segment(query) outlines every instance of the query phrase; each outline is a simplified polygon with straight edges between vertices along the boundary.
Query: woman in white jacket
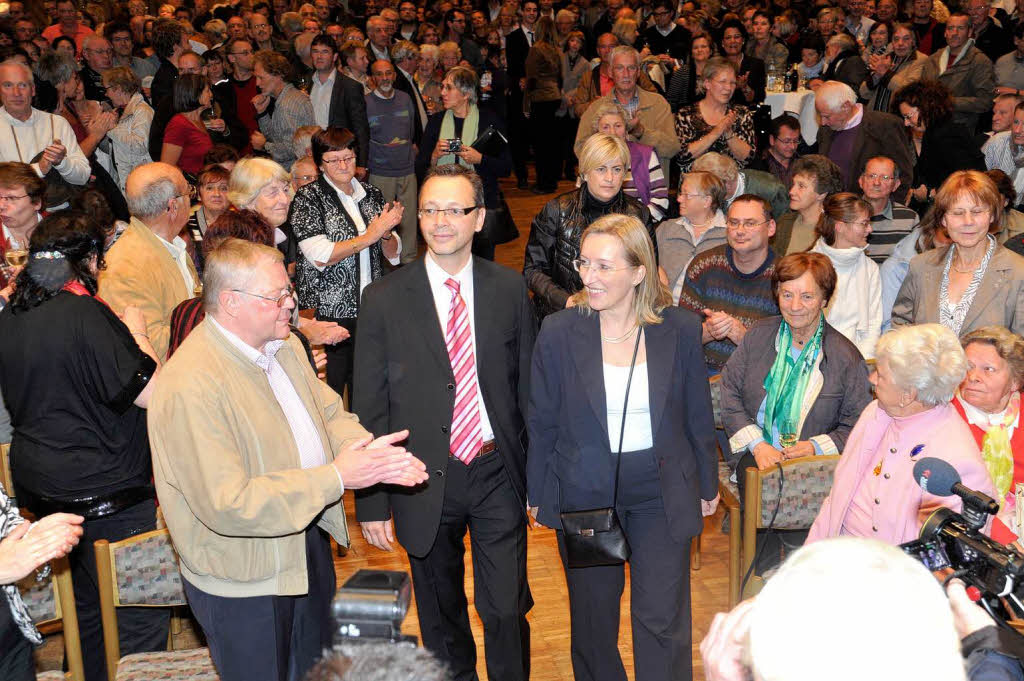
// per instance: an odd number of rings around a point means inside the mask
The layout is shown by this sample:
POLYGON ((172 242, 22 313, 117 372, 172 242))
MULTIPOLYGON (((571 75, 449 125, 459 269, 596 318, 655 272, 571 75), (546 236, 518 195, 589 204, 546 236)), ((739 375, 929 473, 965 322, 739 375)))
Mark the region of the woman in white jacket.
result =
POLYGON ((871 207, 865 200, 851 193, 832 194, 823 202, 823 212, 816 229, 818 238, 810 250, 827 256, 836 270, 838 277, 835 293, 826 310, 826 318, 829 323, 855 344, 866 359, 874 358, 875 345, 881 333, 882 316, 881 297, 881 282, 878 265, 864 254, 870 232, 871 207))
POLYGON ((148 147, 150 129, 155 112, 144 100, 139 79, 128 67, 115 67, 104 72, 103 77, 107 94, 114 106, 121 110, 117 123, 106 135, 110 142, 115 173, 111 173, 124 193, 127 176, 135 167, 152 161, 148 147))

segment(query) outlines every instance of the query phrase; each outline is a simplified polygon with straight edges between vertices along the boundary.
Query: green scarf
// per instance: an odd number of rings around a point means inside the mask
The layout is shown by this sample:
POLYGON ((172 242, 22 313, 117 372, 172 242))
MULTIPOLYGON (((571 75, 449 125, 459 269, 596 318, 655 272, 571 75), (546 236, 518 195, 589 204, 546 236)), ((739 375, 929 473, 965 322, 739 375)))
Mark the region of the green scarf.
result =
POLYGON ((778 352, 770 371, 764 380, 764 387, 767 392, 765 414, 762 434, 766 442, 773 443, 773 427, 778 426, 781 437, 782 431, 782 424, 788 421, 794 425, 798 424, 804 395, 811 375, 820 351, 825 318, 821 314, 817 329, 813 336, 803 349, 798 358, 794 360, 791 353, 792 333, 789 324, 783 319, 777 337, 778 352))
MULTIPOLYGON (((479 110, 476 104, 471 104, 463 125, 461 139, 463 147, 471 147, 478 137, 479 119, 479 110)), ((447 110, 443 117, 439 135, 439 139, 450 139, 455 137, 455 117, 453 111, 447 110)), ((473 166, 454 154, 446 154, 439 157, 436 164, 437 166, 453 164, 457 161, 469 169, 473 169, 473 166)))

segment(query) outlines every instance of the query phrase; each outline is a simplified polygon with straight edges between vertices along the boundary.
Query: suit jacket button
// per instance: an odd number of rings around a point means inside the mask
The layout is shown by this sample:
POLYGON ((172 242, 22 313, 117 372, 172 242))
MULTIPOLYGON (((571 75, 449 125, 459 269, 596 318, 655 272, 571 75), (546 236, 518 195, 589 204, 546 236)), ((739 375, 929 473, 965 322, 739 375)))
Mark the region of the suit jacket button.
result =
POLYGON ((441 428, 441 432, 444 433, 448 433, 449 431, 449 430, 448 426, 442 426, 441 428))
POLYGON ((874 532, 878 532, 878 530, 877 526, 872 526, 872 531, 874 532))
POLYGON ((439 469, 438 469, 434 471, 434 474, 438 477, 443 477, 444 475, 444 471, 439 469))
POLYGON ((449 383, 446 387, 448 391, 452 391, 455 390, 455 386, 453 383, 449 383))
POLYGON ((891 474, 888 473, 884 474, 884 479, 888 480, 889 478, 890 480, 890 475, 891 474))

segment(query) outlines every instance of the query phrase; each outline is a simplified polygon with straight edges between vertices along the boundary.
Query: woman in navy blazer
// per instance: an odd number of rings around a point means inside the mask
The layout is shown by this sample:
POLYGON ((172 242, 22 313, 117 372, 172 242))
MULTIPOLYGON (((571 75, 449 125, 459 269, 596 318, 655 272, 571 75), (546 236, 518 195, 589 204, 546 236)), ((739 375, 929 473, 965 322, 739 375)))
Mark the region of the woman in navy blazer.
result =
MULTIPOLYGON (((636 681, 682 681, 692 677, 690 599, 688 557, 691 539, 702 531, 702 515, 713 514, 717 503, 717 460, 712 409, 702 349, 700 320, 690 312, 671 306, 670 295, 658 280, 653 245, 643 224, 637 218, 613 214, 598 219, 584 232, 579 259, 574 262, 585 287, 569 301, 575 306, 546 317, 534 350, 529 416, 528 491, 531 512, 540 523, 558 530, 559 547, 566 558, 559 512, 610 507, 629 366, 636 349, 636 361, 630 386, 616 509, 630 546, 633 645, 636 681)), ((571 650, 575 681, 625 681, 626 675, 617 645, 624 565, 566 569, 571 615, 571 650)))

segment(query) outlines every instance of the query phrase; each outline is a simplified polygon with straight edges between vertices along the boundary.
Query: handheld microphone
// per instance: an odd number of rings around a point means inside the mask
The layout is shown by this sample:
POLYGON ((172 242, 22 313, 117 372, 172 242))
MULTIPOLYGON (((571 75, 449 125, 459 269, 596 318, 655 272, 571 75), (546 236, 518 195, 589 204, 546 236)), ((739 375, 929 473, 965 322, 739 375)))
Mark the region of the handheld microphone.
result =
POLYGON ((968 488, 962 484, 960 476, 954 467, 946 461, 932 456, 920 460, 914 465, 913 472, 914 478, 925 492, 941 497, 956 495, 964 501, 964 515, 974 522, 981 520, 979 527, 984 524, 984 514, 995 515, 1000 507, 992 498, 980 492, 968 488), (979 517, 971 517, 976 513, 979 517))

